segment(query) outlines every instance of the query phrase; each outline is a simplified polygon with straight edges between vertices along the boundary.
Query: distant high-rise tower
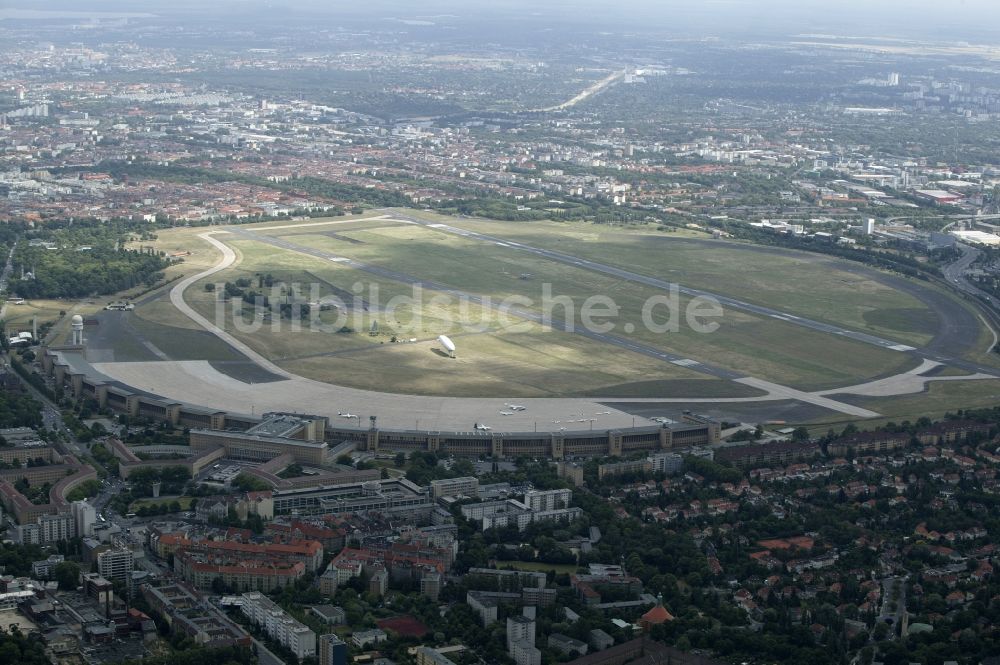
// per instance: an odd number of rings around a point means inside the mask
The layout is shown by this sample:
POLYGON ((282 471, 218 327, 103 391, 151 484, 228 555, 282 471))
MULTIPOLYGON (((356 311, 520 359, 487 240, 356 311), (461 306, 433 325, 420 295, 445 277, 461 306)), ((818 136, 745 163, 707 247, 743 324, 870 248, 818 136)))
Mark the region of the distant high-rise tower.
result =
POLYGON ((888 77, 888 86, 893 87, 898 87, 900 84, 900 75, 896 72, 891 72, 888 77))

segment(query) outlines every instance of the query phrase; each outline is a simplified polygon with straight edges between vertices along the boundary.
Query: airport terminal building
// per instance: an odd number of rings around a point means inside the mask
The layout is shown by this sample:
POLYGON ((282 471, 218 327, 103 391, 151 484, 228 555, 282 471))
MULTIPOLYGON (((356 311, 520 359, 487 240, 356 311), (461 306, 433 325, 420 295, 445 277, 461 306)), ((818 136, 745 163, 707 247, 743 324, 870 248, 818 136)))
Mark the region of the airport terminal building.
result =
POLYGON ((686 413, 679 422, 670 421, 635 427, 579 431, 525 432, 468 431, 454 432, 390 429, 376 427, 374 419, 370 427, 331 422, 324 416, 267 413, 259 415, 221 411, 165 399, 150 393, 134 390, 117 381, 107 380, 92 368, 76 347, 55 347, 42 349, 41 363, 44 370, 75 399, 93 399, 99 406, 116 412, 190 428, 192 449, 224 448, 226 458, 262 463, 288 453, 298 463, 320 465, 329 463, 330 450, 345 443, 352 444, 355 450, 387 453, 425 451, 458 457, 510 459, 521 457, 556 459, 620 456, 675 448, 716 444, 720 439, 720 423, 710 418, 686 413))

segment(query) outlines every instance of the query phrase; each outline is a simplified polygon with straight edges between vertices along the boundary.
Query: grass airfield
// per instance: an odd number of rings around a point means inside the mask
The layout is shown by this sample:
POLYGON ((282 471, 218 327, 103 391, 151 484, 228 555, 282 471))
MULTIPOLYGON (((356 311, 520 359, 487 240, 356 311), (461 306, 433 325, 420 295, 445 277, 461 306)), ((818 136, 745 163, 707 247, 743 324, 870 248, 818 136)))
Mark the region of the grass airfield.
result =
MULTIPOLYGON (((185 298, 195 309, 286 370, 319 381, 358 388, 410 394, 498 397, 547 397, 562 396, 744 398, 758 396, 758 390, 570 333, 548 330, 531 321, 503 319, 493 310, 474 305, 426 304, 416 309, 404 305, 391 314, 375 306, 365 311, 324 311, 315 316, 323 332, 305 323, 296 331, 288 320, 255 321, 250 309, 242 311, 243 331, 233 324, 232 309, 219 319, 216 296, 203 285, 271 275, 279 286, 317 284, 316 291, 284 296, 292 304, 354 292, 356 284, 377 288, 382 300, 413 294, 410 285, 370 274, 346 265, 223 232, 216 236, 238 252, 237 264, 188 288, 185 298), (436 336, 449 333, 460 347, 457 359, 442 358, 436 336), (475 331, 462 330, 454 321, 470 318, 479 324, 475 331), (369 334, 374 321, 379 333, 369 334)), ((910 356, 741 311, 726 309, 718 332, 654 334, 638 318, 643 304, 656 290, 490 243, 376 217, 382 212, 359 216, 249 225, 243 228, 496 300, 515 295, 539 301, 541 284, 551 284, 553 293, 568 296, 577 307, 590 295, 606 294, 621 306, 614 334, 622 336, 625 323, 635 326, 630 339, 686 357, 807 391, 858 383, 908 370, 915 365, 910 356)), ((827 321, 917 347, 932 341, 940 323, 937 312, 911 292, 898 289, 881 273, 823 256, 716 242, 697 232, 661 233, 650 227, 628 228, 549 222, 507 223, 419 214, 431 220, 599 261, 822 321, 827 321)), ((188 274, 212 265, 219 255, 197 236, 213 229, 201 228, 162 230, 155 244, 159 250, 192 253, 171 271, 188 274)), ((943 385, 900 401, 916 413, 959 398, 977 403, 977 394, 994 395, 998 381, 943 385)), ((134 314, 142 326, 169 332, 194 328, 194 324, 161 298, 140 305, 134 314)), ((204 348, 198 359, 232 361, 220 350, 204 348)), ((969 355, 982 357, 985 336, 979 335, 969 355)), ((884 412, 887 400, 871 398, 861 401, 884 412)))

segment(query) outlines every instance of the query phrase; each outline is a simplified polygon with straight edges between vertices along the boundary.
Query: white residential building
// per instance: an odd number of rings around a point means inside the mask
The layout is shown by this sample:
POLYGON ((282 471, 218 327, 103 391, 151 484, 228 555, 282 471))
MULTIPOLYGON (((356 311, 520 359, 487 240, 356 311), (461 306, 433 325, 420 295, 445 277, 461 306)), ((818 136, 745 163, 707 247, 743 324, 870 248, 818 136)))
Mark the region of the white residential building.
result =
POLYGON ((512 499, 464 505, 461 508, 462 516, 469 520, 482 522, 482 530, 513 525, 522 531, 532 520, 532 511, 524 504, 512 499))
POLYGON ((124 548, 116 548, 99 553, 97 557, 98 572, 100 576, 108 580, 125 582, 128 579, 134 567, 134 554, 130 549, 124 548))
POLYGON ((478 499, 479 482, 477 477, 460 477, 458 478, 432 480, 430 484, 432 498, 436 499, 447 496, 466 496, 478 499))
POLYGON ((52 554, 47 559, 33 562, 32 565, 32 573, 33 579, 46 580, 51 578, 54 570, 57 565, 65 561, 65 556, 57 554, 52 554))
POLYGON ((262 593, 258 592, 247 592, 242 595, 242 613, 273 639, 289 649, 300 659, 317 655, 316 633, 292 617, 262 593))
POLYGON ((572 497, 572 491, 568 489, 555 489, 557 490, 535 491, 529 491, 525 493, 524 504, 533 511, 537 512, 550 511, 568 507, 570 505, 572 497))
POLYGON ((17 526, 16 531, 18 542, 25 544, 43 545, 73 538, 76 534, 76 526, 71 513, 63 513, 59 514, 39 516, 37 522, 17 526))
POLYGON ((364 649, 371 645, 377 644, 386 641, 388 636, 383 630, 375 628, 370 630, 354 632, 352 636, 352 642, 354 646, 360 649, 364 649))
POLYGON ((534 619, 521 615, 507 618, 507 641, 508 655, 519 665, 540 665, 541 659, 540 651, 535 646, 535 636, 536 624, 534 619))
POLYGON ((684 468, 683 457, 675 453, 664 452, 651 455, 647 458, 651 464, 653 472, 661 472, 669 476, 680 472, 684 468))
POLYGON ((71 509, 72 515, 75 523, 76 531, 78 537, 90 537, 94 535, 94 527, 96 523, 97 517, 96 509, 86 500, 73 502, 71 509))

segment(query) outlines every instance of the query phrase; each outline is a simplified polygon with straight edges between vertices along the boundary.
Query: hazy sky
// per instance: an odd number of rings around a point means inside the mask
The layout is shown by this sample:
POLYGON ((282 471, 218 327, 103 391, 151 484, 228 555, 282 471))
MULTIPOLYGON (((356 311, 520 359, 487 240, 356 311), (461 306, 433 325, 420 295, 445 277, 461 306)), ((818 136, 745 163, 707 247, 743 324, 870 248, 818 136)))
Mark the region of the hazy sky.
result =
POLYGON ((631 27, 693 34, 751 35, 827 31, 850 35, 912 36, 1000 43, 1000 0, 460 0, 235 0, 35 0, 0 0, 1 8, 125 11, 146 11, 169 16, 193 11, 235 13, 249 17, 258 14, 286 17, 321 14, 334 21, 340 18, 384 20, 388 17, 433 17, 452 13, 456 18, 439 18, 442 23, 488 23, 500 15, 510 21, 526 23, 537 22, 605 25, 609 28, 631 27))

